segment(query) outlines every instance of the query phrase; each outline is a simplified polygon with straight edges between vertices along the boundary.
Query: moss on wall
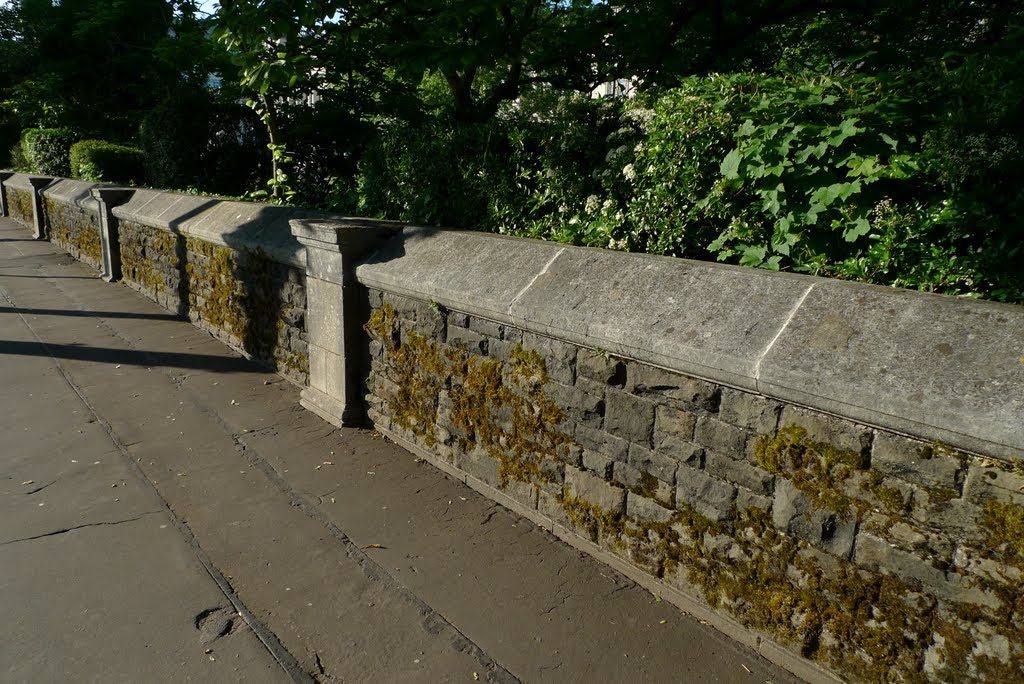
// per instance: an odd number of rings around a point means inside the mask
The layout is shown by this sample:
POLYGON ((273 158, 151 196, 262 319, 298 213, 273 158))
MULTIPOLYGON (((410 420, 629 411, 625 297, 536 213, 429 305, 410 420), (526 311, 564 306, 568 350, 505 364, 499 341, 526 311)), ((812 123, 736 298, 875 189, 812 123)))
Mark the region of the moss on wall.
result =
MULTIPOLYGON (((423 446, 441 451, 441 441, 466 454, 481 450, 500 462, 498 487, 531 485, 552 496, 568 524, 581 535, 667 583, 697 590, 710 605, 852 680, 878 682, 1023 681, 1024 670, 1024 505, 992 500, 983 505, 977 538, 955 540, 959 552, 978 559, 957 567, 946 557, 902 550, 888 539, 895 526, 922 545, 941 531, 918 507, 971 506, 959 490, 947 485, 906 484, 871 468, 868 451, 852 452, 810 438, 805 427, 790 425, 753 437, 750 464, 787 482, 807 500, 806 522, 820 514, 848 526, 849 541, 842 556, 827 552, 826 545, 802 537, 772 518, 772 504, 734 505, 730 515, 714 521, 680 500, 658 522, 604 509, 554 478, 552 464, 564 463, 575 445, 562 426, 565 410, 547 397, 548 374, 544 356, 517 343, 507 359, 492 358, 419 334, 403 321, 390 303, 372 310, 366 330, 384 349, 375 369, 389 382, 377 384, 394 425, 412 433, 423 446), (860 547, 850 546, 865 533, 876 535, 881 546, 872 565, 861 557, 860 547)), ((643 471, 625 496, 640 496, 653 506, 659 480, 643 471)), ((928 448, 932 458, 956 456, 962 469, 979 461, 936 445, 928 448)), ((601 487, 622 487, 606 480, 601 487)))
POLYGON ((48 234, 51 241, 65 249, 77 258, 97 267, 102 261, 99 216, 70 203, 60 202, 46 196, 43 201, 48 234))
POLYGON ((18 189, 7 186, 5 189, 8 206, 8 210, 11 217, 28 226, 32 226, 34 222, 34 210, 32 192, 25 190, 18 189))

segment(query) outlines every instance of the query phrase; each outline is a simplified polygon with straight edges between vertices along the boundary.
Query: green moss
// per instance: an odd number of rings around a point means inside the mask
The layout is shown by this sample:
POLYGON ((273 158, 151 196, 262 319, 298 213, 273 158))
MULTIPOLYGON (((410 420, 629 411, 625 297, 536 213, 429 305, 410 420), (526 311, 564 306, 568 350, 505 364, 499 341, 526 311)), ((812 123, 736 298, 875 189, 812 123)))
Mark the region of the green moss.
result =
POLYGON ((776 435, 760 435, 755 445, 755 461, 765 470, 788 478, 796 488, 808 496, 814 509, 825 509, 835 513, 843 520, 849 520, 851 507, 863 505, 846 494, 843 485, 856 473, 865 469, 863 458, 859 453, 839 450, 827 443, 816 442, 808 439, 806 430, 798 426, 788 426, 780 429, 776 435))
MULTIPOLYGON (((974 638, 964 617, 951 614, 938 600, 898 577, 865 572, 846 559, 834 557, 775 528, 770 513, 754 508, 734 511, 727 522, 711 520, 685 504, 678 504, 669 521, 654 523, 607 511, 562 489, 558 499, 569 524, 580 534, 657 577, 697 587, 710 605, 730 613, 743 624, 768 634, 835 671, 857 681, 923 681, 921 657, 930 647, 940 660, 939 681, 957 681, 993 672, 1004 681, 1019 680, 1024 669, 1017 659, 1021 636, 1008 630, 1014 650, 1009 664, 973 655, 974 638)), ((482 449, 500 461, 501 487, 513 481, 542 483, 544 463, 570 442, 554 428, 565 416, 542 392, 548 379, 542 356, 518 345, 507 363, 436 344, 400 327, 395 311, 386 305, 373 312, 365 328, 386 347, 381 369, 399 388, 387 407, 398 423, 432 444, 437 415, 437 396, 448 393, 454 444, 465 450, 482 449)), ((856 493, 865 490, 881 503, 893 520, 903 519, 910 502, 879 473, 870 472, 862 456, 810 440, 802 427, 788 427, 758 440, 754 459, 765 469, 794 483, 818 507, 846 516, 866 510, 856 493)), ((988 506, 985 517, 991 556, 1024 561, 1024 509, 988 506)), ((999 594, 1008 615, 999 630, 1007 630, 1024 616, 1019 590, 1012 586, 999 594)), ((650 497, 657 491, 657 479, 645 472, 633 492, 650 497)), ((936 487, 932 500, 956 492, 936 487)), ((987 608, 973 619, 996 620, 987 608)))
POLYGON ((34 210, 31 192, 6 187, 6 194, 9 210, 9 214, 14 218, 26 225, 32 226, 34 221, 34 210))
POLYGON ((877 471, 870 471, 867 478, 861 484, 861 489, 875 496, 882 504, 887 511, 895 514, 908 512, 912 501, 910 497, 905 497, 899 489, 883 485, 886 476, 877 471))
POLYGON ((990 501, 984 505, 981 523, 984 534, 984 547, 988 554, 1004 563, 1015 565, 1024 565, 1024 505, 994 501, 990 501))
POLYGON ((67 250, 75 257, 96 266, 102 261, 98 217, 75 206, 46 197, 43 201, 48 233, 51 241, 67 250))
POLYGON ((372 312, 365 326, 366 331, 383 345, 386 373, 397 388, 386 398, 390 414, 397 425, 416 434, 430 447, 436 443, 435 428, 438 397, 446 388, 451 401, 450 419, 458 434, 453 436, 462 452, 470 452, 478 448, 499 461, 499 485, 504 487, 513 482, 538 483, 548 479, 541 467, 543 457, 563 452, 570 439, 555 427, 565 420, 564 413, 545 395, 543 387, 548 380, 546 367, 540 355, 516 345, 509 363, 487 358, 450 347, 443 348, 412 330, 399 335, 399 322, 393 306, 385 304, 372 312))

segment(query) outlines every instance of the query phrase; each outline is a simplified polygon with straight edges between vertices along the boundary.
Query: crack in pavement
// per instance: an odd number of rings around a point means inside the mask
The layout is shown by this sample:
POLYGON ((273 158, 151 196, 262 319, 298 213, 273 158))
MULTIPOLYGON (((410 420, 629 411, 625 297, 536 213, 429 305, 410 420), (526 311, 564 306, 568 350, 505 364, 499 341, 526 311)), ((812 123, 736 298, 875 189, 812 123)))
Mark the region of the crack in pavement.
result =
POLYGON ((90 523, 60 529, 46 533, 23 538, 0 542, 0 546, 29 541, 60 535, 77 530, 90 527, 107 526, 111 526, 139 520, 144 517, 151 515, 162 513, 163 511, 156 510, 147 512, 135 517, 122 520, 90 523))

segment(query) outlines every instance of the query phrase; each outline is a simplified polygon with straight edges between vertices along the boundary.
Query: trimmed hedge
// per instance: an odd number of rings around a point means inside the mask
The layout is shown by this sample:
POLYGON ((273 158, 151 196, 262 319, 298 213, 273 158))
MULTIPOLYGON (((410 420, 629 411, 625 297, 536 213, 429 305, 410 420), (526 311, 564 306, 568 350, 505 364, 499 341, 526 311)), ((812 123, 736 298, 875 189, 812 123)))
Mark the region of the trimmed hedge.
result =
POLYGON ((65 128, 29 128, 22 132, 21 144, 30 172, 52 176, 70 176, 69 155, 70 148, 77 138, 72 130, 65 128))
POLYGON ((83 180, 135 185, 141 183, 144 177, 144 158, 141 149, 112 143, 101 140, 83 140, 71 146, 69 154, 70 168, 72 177, 83 180))

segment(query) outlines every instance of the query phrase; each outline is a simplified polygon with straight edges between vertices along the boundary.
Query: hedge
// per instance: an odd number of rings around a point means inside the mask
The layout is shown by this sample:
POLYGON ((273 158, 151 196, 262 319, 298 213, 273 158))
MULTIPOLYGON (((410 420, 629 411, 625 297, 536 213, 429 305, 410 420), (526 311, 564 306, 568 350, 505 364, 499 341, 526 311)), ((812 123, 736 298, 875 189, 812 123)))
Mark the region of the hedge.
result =
POLYGON ((69 156, 71 175, 75 178, 92 181, 135 185, 141 183, 144 177, 144 163, 143 154, 140 149, 112 143, 101 140, 83 140, 71 146, 69 156))
POLYGON ((77 137, 72 130, 65 128, 29 128, 22 132, 21 144, 30 172, 52 176, 66 176, 70 175, 69 154, 70 149, 77 137))

